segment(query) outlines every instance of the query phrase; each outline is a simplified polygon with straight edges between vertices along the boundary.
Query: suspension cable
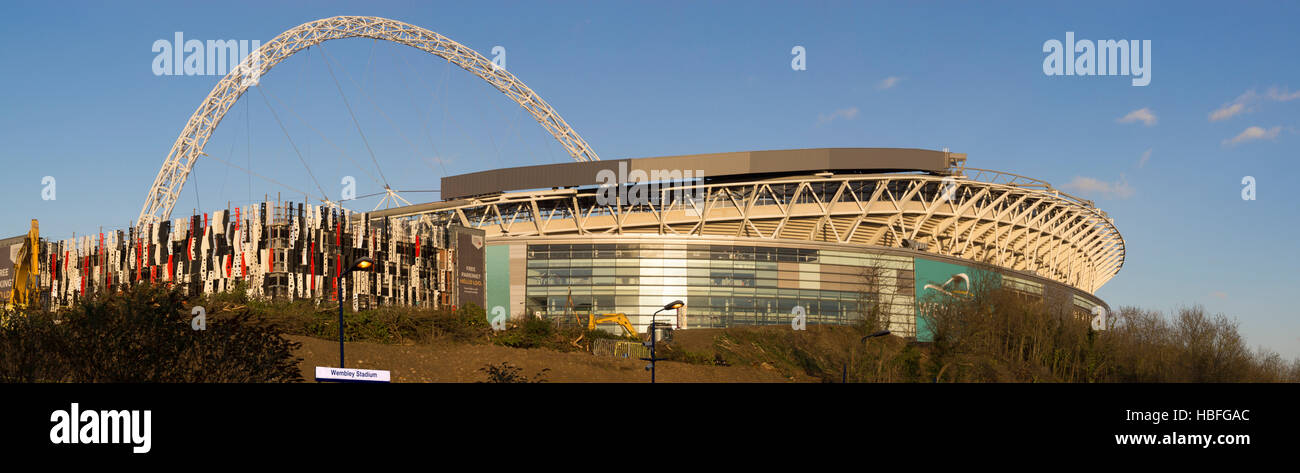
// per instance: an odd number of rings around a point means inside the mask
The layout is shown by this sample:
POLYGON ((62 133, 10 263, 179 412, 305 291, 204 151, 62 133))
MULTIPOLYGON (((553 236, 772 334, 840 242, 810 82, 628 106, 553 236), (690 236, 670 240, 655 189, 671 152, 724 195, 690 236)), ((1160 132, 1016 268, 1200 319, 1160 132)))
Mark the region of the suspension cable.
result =
POLYGON ((468 143, 472 143, 481 155, 486 156, 488 155, 479 144, 477 140, 472 140, 467 131, 449 110, 446 100, 442 100, 451 78, 451 67, 452 63, 448 61, 443 80, 441 90, 431 87, 431 95, 436 101, 440 103, 443 112, 443 134, 445 137, 446 131, 446 124, 449 122, 454 124, 468 143))
POLYGON ((285 127, 275 111, 267 99, 265 94, 259 86, 258 89, 259 93, 267 107, 271 112, 273 117, 291 145, 300 161, 304 166, 313 182, 317 186, 321 193, 322 199, 328 201, 329 199, 328 195, 315 177, 305 159, 287 131, 285 127))
MULTIPOLYGON (((388 116, 375 100, 368 95, 363 87, 359 86, 346 70, 344 70, 345 76, 350 82, 360 90, 361 94, 384 118, 408 144, 416 155, 422 154, 406 134, 402 130, 390 116, 388 116)), ((373 57, 373 47, 372 49, 372 59, 373 57)))
POLYGON ((372 158, 381 177, 384 182, 385 188, 389 187, 388 182, 366 137, 360 126, 359 122, 356 117, 332 69, 331 63, 332 59, 322 43, 321 48, 324 61, 331 77, 346 107, 353 122, 362 138, 363 142, 372 158))
MULTIPOLYGON (((417 115, 419 116, 422 129, 433 153, 433 157, 437 162, 442 171, 442 175, 447 175, 447 173, 439 152, 433 141, 429 130, 427 116, 419 107, 417 100, 415 104, 417 115)), ((416 95, 409 83, 405 78, 405 74, 398 74, 408 94, 414 96, 416 95)), ((405 57, 398 54, 394 54, 395 59, 400 57, 410 71, 414 74, 414 69, 406 59, 405 57)), ((429 166, 432 171, 432 166, 429 166)))
MULTIPOLYGON (((363 171, 376 185, 382 187, 383 185, 377 177, 362 166, 342 148, 334 142, 325 134, 313 126, 292 107, 280 99, 266 88, 263 92, 268 95, 275 101, 283 107, 290 111, 293 116, 301 123, 316 133, 335 149, 338 151, 359 169, 363 171)), ((264 85, 259 84, 259 89, 264 89, 264 85)))
MULTIPOLYGON (((251 123, 251 114, 249 110, 249 106, 248 101, 245 101, 246 123, 246 145, 248 164, 249 169, 251 170, 251 123)), ((252 202, 252 183, 251 176, 249 176, 248 187, 249 196, 249 201, 252 202)), ((232 151, 229 156, 233 157, 233 144, 232 147, 232 151)))
MULTIPOLYGON (((229 166, 243 171, 251 175, 269 182, 273 184, 278 185, 300 194, 309 195, 309 193, 298 189, 265 176, 263 176, 241 166, 232 163, 216 156, 210 155, 206 153, 202 153, 202 156, 214 159, 229 166)), ((325 202, 330 203, 327 199, 325 202)))

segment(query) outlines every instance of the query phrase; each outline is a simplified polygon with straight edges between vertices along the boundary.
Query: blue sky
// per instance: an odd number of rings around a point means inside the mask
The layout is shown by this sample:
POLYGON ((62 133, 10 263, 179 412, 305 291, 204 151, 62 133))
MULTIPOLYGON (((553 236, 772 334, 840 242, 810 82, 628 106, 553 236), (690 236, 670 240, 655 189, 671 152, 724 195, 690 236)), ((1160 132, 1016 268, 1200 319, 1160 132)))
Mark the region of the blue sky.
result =
MULTIPOLYGON (((187 39, 268 40, 297 24, 335 15, 381 15, 429 28, 489 56, 494 45, 505 47, 507 68, 548 101, 605 159, 747 150, 819 147, 946 147, 969 154, 969 165, 1030 175, 1094 201, 1112 216, 1127 242, 1128 258, 1119 275, 1097 293, 1113 306, 1133 305, 1166 311, 1196 303, 1237 318, 1250 343, 1300 357, 1300 309, 1289 299, 1300 248, 1297 201, 1286 196, 1300 130, 1300 65, 1294 60, 1300 4, 1279 2, 950 3, 570 2, 237 2, 95 3, 7 2, 0 8, 0 59, 8 68, 0 78, 0 160, 8 191, 0 215, 0 237, 24 233, 29 218, 40 218, 43 235, 54 239, 125 226, 138 215, 146 192, 183 124, 220 77, 153 75, 153 43, 182 31, 187 39), (1079 39, 1152 40, 1151 85, 1135 88, 1125 76, 1045 76, 1043 42, 1064 39, 1069 30, 1079 39), (806 48, 807 70, 792 71, 790 50, 798 44, 806 48), (1256 178, 1257 201, 1241 200, 1243 175, 1256 178), (57 200, 41 200, 43 176, 57 178, 57 200)), ((491 168, 566 161, 567 155, 529 116, 485 83, 438 58, 389 43, 356 39, 331 42, 282 62, 230 110, 205 151, 283 184, 276 185, 214 160, 199 161, 175 215, 277 193, 318 192, 285 135, 292 139, 323 189, 336 195, 342 176, 355 176, 359 196, 375 192, 383 180, 402 190, 437 190, 439 176, 491 168), (377 170, 337 90, 341 87, 380 165, 377 170)))

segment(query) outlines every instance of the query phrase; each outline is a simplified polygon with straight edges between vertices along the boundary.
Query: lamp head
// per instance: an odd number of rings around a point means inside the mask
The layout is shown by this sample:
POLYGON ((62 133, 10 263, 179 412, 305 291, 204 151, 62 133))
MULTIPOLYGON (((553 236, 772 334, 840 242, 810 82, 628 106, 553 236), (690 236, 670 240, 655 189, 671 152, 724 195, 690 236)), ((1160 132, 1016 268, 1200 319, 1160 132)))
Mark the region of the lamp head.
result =
POLYGON ((880 331, 870 334, 861 338, 863 342, 871 338, 885 336, 890 335, 892 331, 886 330, 880 330, 880 331))
POLYGON ((372 269, 374 267, 375 263, 373 259, 369 257, 364 257, 357 260, 348 268, 346 272, 349 272, 357 270, 361 270, 363 271, 372 269))
POLYGON ((663 307, 663 310, 673 310, 681 308, 685 305, 683 301, 679 300, 674 301, 669 303, 663 307))

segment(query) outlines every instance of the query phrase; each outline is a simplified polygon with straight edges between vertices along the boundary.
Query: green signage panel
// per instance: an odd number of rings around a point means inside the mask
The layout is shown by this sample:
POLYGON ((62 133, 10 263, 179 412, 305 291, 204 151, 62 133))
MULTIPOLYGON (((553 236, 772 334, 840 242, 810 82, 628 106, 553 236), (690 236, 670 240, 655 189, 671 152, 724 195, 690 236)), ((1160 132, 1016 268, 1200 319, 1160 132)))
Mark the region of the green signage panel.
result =
MULTIPOLYGON (((946 297, 968 297, 972 290, 972 284, 976 284, 979 278, 978 270, 971 267, 917 257, 914 260, 916 327, 916 341, 928 342, 933 341, 933 335, 928 326, 923 313, 929 305, 940 301, 946 297)), ((1000 285, 1001 277, 994 272, 992 280, 994 285, 1000 285)))

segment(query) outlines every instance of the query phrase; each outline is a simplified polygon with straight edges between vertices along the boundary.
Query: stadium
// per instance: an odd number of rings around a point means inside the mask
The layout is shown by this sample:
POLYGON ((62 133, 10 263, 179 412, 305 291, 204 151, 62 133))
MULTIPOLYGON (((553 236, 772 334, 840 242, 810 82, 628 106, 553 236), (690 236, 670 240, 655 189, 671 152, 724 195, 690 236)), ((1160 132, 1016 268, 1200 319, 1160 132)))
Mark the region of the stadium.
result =
MULTIPOLYGON (((917 321, 927 295, 969 292, 977 268, 993 268, 1002 286, 1064 304, 1082 314, 1109 309, 1095 294, 1124 264, 1125 243, 1110 218, 1089 201, 1070 196, 1035 178, 966 166, 966 155, 942 150, 891 148, 835 148, 750 151, 603 161, 546 101, 511 73, 466 46, 422 27, 378 17, 333 17, 302 24, 272 39, 221 80, 188 120, 155 179, 133 228, 58 242, 22 243, 39 241, 35 221, 29 237, 11 242, 12 266, 27 277, 13 294, 41 293, 45 306, 67 305, 92 294, 143 281, 182 285, 190 292, 221 292, 246 285, 251 296, 332 301, 350 299, 354 308, 382 305, 447 306, 481 302, 491 315, 559 317, 579 311, 625 313, 638 331, 649 327, 651 314, 671 300, 687 304, 677 323, 680 328, 786 324, 801 313, 808 324, 849 324, 869 310, 886 314, 893 333, 924 339, 917 321), (525 110, 571 155, 575 162, 498 169, 441 177, 440 201, 357 213, 323 195, 319 206, 268 201, 172 220, 180 192, 214 130, 234 103, 269 70, 289 56, 326 40, 366 37, 406 45, 445 59, 487 82, 525 110), (351 259, 375 258, 374 273, 344 273, 351 259)), ((386 199, 407 201, 385 186, 386 199)))
POLYGON ((503 307, 512 315, 562 316, 578 307, 598 312, 624 312, 639 329, 650 326, 650 315, 672 299, 686 301, 685 328, 790 323, 796 306, 806 310, 807 323, 847 324, 860 316, 868 302, 880 304, 897 334, 916 337, 918 306, 929 291, 967 291, 976 263, 992 264, 1006 287, 1048 298, 1064 298, 1082 315, 1107 306, 1093 294, 1119 271, 1125 258, 1124 242, 1110 218, 1090 202, 1073 197, 1041 181, 1013 174, 966 167, 964 154, 922 149, 835 148, 743 152, 582 162, 500 169, 442 178, 444 201, 371 213, 370 218, 396 217, 427 218, 440 225, 459 224, 486 232, 485 270, 487 307, 503 307), (602 176, 671 176, 685 179, 619 181, 617 193, 602 176))

